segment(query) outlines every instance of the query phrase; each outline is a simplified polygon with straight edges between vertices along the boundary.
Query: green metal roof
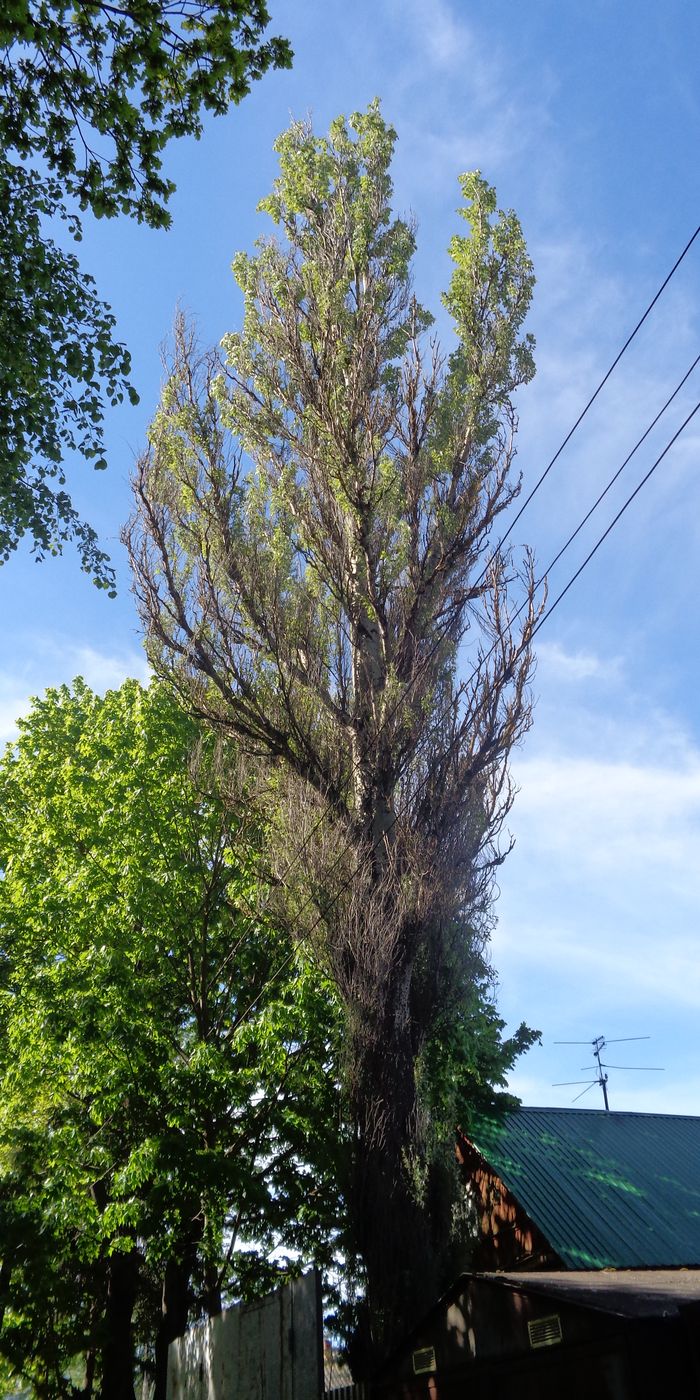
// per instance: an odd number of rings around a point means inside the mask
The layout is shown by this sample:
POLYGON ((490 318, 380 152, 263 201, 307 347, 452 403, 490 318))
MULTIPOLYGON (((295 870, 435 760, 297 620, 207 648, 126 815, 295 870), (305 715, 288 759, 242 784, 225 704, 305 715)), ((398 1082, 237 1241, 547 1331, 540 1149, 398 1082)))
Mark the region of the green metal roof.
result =
POLYGON ((573 1109, 521 1108, 498 1120, 482 1120, 469 1139, 499 1176, 569 1269, 700 1266, 700 1117, 573 1109))

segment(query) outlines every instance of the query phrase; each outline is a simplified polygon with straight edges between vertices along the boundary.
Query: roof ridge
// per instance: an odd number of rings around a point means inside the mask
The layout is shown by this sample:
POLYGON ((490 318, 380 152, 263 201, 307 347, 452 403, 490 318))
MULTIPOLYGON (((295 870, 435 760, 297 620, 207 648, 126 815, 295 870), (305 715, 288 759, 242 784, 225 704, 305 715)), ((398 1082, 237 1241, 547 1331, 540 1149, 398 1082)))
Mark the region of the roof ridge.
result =
POLYGON ((611 1119, 625 1117, 686 1119, 692 1121, 698 1121, 700 1114, 678 1113, 658 1111, 651 1112, 640 1110, 575 1108, 571 1106, 545 1106, 519 1104, 515 1109, 509 1110, 502 1116, 507 1117, 512 1113, 531 1112, 566 1114, 579 1116, 584 1115, 597 1116, 611 1119))

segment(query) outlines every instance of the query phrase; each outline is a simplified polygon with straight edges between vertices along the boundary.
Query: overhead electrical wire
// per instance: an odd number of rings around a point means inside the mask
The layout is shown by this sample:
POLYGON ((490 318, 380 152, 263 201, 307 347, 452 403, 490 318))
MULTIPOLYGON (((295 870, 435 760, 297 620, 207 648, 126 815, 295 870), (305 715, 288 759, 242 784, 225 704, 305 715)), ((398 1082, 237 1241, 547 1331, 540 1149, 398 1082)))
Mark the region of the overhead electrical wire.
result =
MULTIPOLYGON (((619 521, 700 409, 699 400, 626 500, 581 564, 555 599, 538 620, 528 639, 515 656, 514 663, 529 646, 534 636, 549 618, 592 559, 619 521)), ((631 459, 675 398, 700 360, 698 356, 601 493, 549 566, 550 570, 566 551, 631 459)), ((367 851, 361 858, 324 910, 298 942, 306 942, 350 886, 367 861, 367 851)), ((292 961, 300 944, 296 944, 231 1027, 231 1035, 244 1022, 269 986, 273 984, 292 961)), ((472 671, 464 685, 476 676, 497 646, 497 641, 472 671)), ((397 811, 382 837, 383 841, 405 813, 397 811)), ((329 875, 351 848, 348 842, 328 870, 329 875)), ((458 733, 445 751, 444 757, 448 756, 462 736, 458 733)), ((526 599, 512 617, 511 622, 515 621, 528 603, 526 599)), ((309 896, 300 908, 299 915, 309 907, 311 900, 309 896)), ((440 718, 446 718, 454 706, 452 700, 440 718)), ((426 784, 427 774, 417 786, 416 793, 426 784)), ((539 587, 547 574, 543 574, 535 587, 539 587)), ((371 850, 379 850, 379 842, 375 842, 371 850)))
POLYGON ((565 586, 537 622, 530 635, 531 641, 572 587, 633 501, 647 483, 674 444, 700 409, 700 400, 687 416, 663 450, 629 496, 594 546, 565 586))
POLYGON ((633 457, 665 413, 679 393, 700 361, 699 354, 636 443, 613 476, 608 482, 586 514, 550 563, 536 586, 540 586, 544 579, 557 564, 612 488, 633 457))
POLYGON ((700 233, 700 225, 698 225, 667 275, 624 343, 620 350, 581 412, 567 435, 524 500, 501 540, 499 545, 500 549, 522 516, 525 510, 539 490, 560 456, 597 398, 670 282, 700 233))

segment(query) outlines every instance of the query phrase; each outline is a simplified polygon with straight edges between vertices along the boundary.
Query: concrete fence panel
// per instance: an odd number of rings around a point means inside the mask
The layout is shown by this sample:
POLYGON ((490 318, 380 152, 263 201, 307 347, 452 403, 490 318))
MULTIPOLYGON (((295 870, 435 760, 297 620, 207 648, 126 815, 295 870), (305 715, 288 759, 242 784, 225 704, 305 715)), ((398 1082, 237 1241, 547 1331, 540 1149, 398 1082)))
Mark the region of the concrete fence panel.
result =
POLYGON ((322 1310, 319 1274, 312 1271, 256 1303, 230 1308, 208 1322, 194 1326, 169 1348, 168 1400, 321 1400, 323 1392, 322 1310))

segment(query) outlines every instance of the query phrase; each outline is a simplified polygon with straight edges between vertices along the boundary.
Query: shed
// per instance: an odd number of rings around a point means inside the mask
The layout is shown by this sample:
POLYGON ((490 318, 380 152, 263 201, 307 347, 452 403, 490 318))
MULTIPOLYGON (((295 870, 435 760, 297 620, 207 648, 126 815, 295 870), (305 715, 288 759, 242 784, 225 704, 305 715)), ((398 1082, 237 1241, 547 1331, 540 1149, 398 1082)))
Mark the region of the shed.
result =
POLYGON ((572 1270, 700 1267, 700 1117, 574 1109, 521 1107, 498 1119, 484 1119, 457 1143, 474 1209, 477 1240, 471 1263, 479 1270, 572 1270))
POLYGON ((371 1392, 375 1400, 450 1400, 469 1395, 470 1400, 578 1400, 654 1400, 669 1394, 676 1400, 690 1400, 700 1389, 700 1355, 698 1344, 700 1313, 700 1270, 615 1272, 593 1271, 462 1275, 409 1337, 385 1368, 371 1392))

